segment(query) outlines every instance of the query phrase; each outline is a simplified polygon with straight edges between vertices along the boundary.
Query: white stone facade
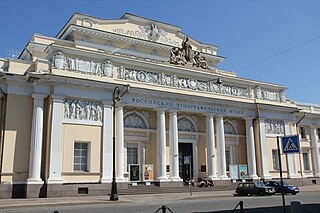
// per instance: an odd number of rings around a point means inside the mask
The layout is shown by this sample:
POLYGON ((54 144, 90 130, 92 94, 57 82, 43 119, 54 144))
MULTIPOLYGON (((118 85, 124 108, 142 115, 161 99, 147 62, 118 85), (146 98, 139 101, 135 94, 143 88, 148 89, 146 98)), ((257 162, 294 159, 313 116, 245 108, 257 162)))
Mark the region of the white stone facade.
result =
POLYGON ((14 186, 23 185, 27 186, 21 194, 14 194, 12 189, 0 194, 2 198, 27 196, 36 198, 44 185, 48 188, 42 196, 77 196, 78 188, 87 187, 96 194, 105 194, 112 182, 113 172, 120 187, 125 188, 133 182, 150 182, 172 187, 182 186, 184 180, 192 177, 196 179, 208 177, 224 184, 231 183, 232 179, 239 180, 243 178, 252 180, 279 178, 279 173, 274 156, 277 136, 300 134, 300 154, 281 155, 285 179, 303 182, 320 176, 319 138, 320 122, 320 106, 295 102, 284 95, 286 88, 282 86, 239 78, 235 73, 218 70, 218 63, 224 59, 217 54, 217 46, 200 43, 191 39, 187 40, 192 50, 198 52, 208 65, 205 69, 188 62, 183 65, 169 63, 171 48, 181 48, 187 38, 178 27, 127 14, 115 22, 74 14, 55 39, 34 34, 26 48, 33 47, 32 58, 25 49, 18 60, 0 59, 0 93, 1 133, 1 178, 0 190, 9 184, 14 186), (239 171, 240 164, 248 169, 245 177, 239 171), (130 90, 123 94, 129 84, 130 90), (45 50, 39 46, 46 46, 45 50))

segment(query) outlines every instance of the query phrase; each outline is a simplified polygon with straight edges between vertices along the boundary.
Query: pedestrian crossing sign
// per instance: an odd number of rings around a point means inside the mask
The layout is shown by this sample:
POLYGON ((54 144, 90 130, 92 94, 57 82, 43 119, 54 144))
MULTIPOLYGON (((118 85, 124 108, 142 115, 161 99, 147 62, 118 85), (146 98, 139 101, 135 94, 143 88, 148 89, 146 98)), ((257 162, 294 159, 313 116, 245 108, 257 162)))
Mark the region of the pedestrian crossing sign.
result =
POLYGON ((300 149, 299 143, 299 139, 298 135, 293 135, 295 136, 288 136, 282 137, 283 152, 286 153, 299 153, 299 147, 300 149))

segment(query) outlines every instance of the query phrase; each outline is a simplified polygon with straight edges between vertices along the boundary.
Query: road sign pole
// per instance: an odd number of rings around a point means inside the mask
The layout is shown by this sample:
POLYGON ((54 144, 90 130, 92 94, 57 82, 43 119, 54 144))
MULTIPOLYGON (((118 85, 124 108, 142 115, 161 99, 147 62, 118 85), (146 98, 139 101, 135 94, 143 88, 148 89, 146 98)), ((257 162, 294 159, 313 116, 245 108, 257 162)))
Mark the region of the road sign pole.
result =
POLYGON ((279 162, 280 172, 281 188, 282 201, 283 205, 283 212, 286 213, 285 197, 284 196, 283 182, 282 171, 281 156, 280 152, 279 137, 278 135, 277 137, 277 142, 278 154, 279 162))

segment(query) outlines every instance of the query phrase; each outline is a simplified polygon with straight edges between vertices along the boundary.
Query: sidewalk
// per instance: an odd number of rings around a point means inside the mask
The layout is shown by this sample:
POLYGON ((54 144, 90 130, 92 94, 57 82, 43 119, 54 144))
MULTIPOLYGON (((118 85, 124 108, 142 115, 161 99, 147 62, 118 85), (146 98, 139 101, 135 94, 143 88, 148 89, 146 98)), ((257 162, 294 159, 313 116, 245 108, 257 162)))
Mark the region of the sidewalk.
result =
MULTIPOLYGON (((17 208, 31 207, 52 206, 60 206, 83 205, 102 204, 115 203, 115 201, 110 201, 108 196, 80 196, 78 197, 70 197, 48 198, 43 198, 21 199, 0 199, 0 209, 17 208)), ((191 197, 189 193, 179 193, 157 194, 150 194, 128 195, 123 195, 119 196, 119 202, 123 203, 130 202, 137 203, 135 202, 143 203, 147 203, 163 201, 163 202, 170 201, 189 199, 199 199, 203 197, 232 197, 234 194, 234 190, 228 190, 224 191, 215 191, 197 192, 193 192, 191 197)), ((320 191, 320 185, 309 185, 300 187, 300 192, 320 191)))

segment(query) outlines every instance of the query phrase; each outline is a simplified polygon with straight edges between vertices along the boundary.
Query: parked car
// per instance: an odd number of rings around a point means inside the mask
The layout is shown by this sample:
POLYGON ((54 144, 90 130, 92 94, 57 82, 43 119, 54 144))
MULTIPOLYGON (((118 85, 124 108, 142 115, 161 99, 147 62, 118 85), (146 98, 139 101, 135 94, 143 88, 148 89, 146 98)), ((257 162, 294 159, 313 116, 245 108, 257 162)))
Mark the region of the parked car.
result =
POLYGON ((265 186, 263 182, 242 182, 244 183, 239 183, 239 184, 236 189, 236 195, 241 195, 239 196, 246 195, 260 195, 264 196, 267 195, 271 195, 275 193, 275 189, 274 188, 269 186, 265 186))
MULTIPOLYGON (((299 194, 299 188, 293 185, 288 185, 287 183, 283 182, 284 192, 285 194, 290 193, 293 195, 297 194, 298 192, 299 194)), ((277 193, 281 193, 281 181, 266 181, 265 184, 267 186, 274 187, 274 188, 276 192, 277 193)))

